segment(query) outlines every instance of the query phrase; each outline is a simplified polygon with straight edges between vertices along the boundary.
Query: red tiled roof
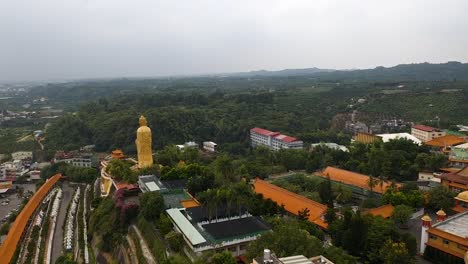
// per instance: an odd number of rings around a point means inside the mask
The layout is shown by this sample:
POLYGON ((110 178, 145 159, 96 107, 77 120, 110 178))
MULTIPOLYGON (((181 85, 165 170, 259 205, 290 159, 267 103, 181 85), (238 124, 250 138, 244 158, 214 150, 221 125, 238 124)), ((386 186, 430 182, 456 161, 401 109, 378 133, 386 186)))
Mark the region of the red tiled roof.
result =
POLYGON ((256 127, 254 128, 253 128, 249 131, 253 132, 266 136, 270 136, 282 141, 290 143, 298 140, 297 138, 289 136, 282 134, 279 132, 275 132, 268 130, 256 127))
POLYGON ((439 129, 432 127, 424 125, 414 125, 413 128, 424 131, 428 132, 439 131, 440 131, 439 129))
POLYGON ((297 141, 298 139, 294 137, 288 136, 282 134, 278 134, 280 135, 275 136, 275 138, 280 140, 286 142, 290 143, 291 142, 297 141))
POLYGON ((254 189, 256 193, 262 194, 265 199, 270 199, 274 201, 279 205, 284 205, 284 208, 289 212, 295 215, 298 215, 298 212, 306 208, 309 209, 309 221, 314 223, 318 225, 323 228, 327 228, 328 224, 321 219, 321 217, 327 209, 326 205, 319 203, 297 194, 257 178, 254 184, 254 189))
POLYGON ((263 135, 267 136, 271 136, 279 134, 279 132, 275 132, 260 128, 256 127, 254 128, 253 128, 249 131, 253 132, 263 135))

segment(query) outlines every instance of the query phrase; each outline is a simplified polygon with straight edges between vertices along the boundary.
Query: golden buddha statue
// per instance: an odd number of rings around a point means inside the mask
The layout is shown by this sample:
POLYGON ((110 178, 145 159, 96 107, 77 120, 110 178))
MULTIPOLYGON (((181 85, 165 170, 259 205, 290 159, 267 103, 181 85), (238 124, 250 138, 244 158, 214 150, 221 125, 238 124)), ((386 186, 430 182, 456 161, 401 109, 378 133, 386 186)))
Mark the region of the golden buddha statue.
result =
POLYGON ((141 168, 147 167, 153 165, 152 148, 152 138, 151 129, 147 126, 147 122, 146 118, 142 115, 139 119, 140 126, 137 131, 137 137, 135 142, 137 147, 138 159, 138 167, 141 168))

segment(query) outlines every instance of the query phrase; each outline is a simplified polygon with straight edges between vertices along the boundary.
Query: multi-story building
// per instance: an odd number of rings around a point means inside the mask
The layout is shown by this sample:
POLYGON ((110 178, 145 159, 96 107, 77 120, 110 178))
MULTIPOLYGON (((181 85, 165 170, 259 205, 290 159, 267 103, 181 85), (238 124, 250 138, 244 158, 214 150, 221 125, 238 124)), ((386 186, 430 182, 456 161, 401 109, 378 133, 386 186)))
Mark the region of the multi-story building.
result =
POLYGON ((16 151, 18 152, 13 152, 11 155, 13 160, 19 160, 32 159, 33 157, 33 152, 29 151, 16 151))
POLYGON ((28 169, 24 166, 22 161, 20 160, 13 160, 15 161, 6 162, 0 165, 0 180, 16 181, 17 178, 24 175, 28 172, 28 169))
POLYGON ((275 132, 260 128, 256 127, 251 129, 250 132, 251 145, 254 147, 259 146, 265 146, 269 148, 274 150, 285 149, 303 149, 303 141, 298 140, 297 138, 281 134, 280 132, 275 132))
POLYGON ((446 135, 446 132, 443 131, 439 129, 433 127, 422 125, 414 125, 411 130, 411 134, 423 142, 426 142, 438 137, 440 137, 446 135))
POLYGON ((441 210, 437 212, 437 222, 432 225, 432 219, 426 214, 422 219, 421 239, 420 254, 424 253, 425 257, 435 262, 433 263, 463 263, 463 259, 466 255, 468 250, 468 212, 458 214, 446 219, 446 214, 441 210))
POLYGON ((71 164, 75 166, 82 167, 92 167, 92 158, 93 154, 92 153, 84 152, 72 151, 68 152, 62 151, 57 151, 54 158, 54 163, 63 162, 71 164))

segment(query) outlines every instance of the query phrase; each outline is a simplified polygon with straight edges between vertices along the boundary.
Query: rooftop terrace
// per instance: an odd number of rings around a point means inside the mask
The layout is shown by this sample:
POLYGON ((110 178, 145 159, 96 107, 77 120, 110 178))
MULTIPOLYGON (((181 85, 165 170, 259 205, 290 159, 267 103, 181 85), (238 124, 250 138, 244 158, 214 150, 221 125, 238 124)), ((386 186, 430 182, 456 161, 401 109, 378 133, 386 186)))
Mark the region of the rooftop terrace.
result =
POLYGON ((458 214, 442 222, 435 224, 433 227, 460 237, 468 239, 468 212, 464 212, 466 213, 458 214))

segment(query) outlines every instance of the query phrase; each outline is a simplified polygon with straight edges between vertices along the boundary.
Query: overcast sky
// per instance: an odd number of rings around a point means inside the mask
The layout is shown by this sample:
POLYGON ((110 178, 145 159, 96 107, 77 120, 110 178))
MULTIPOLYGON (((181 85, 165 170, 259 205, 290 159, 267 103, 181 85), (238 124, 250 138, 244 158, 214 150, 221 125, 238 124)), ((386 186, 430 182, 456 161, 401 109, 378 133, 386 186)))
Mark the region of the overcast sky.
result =
POLYGON ((424 62, 468 61, 468 0, 390 0, 386 1, 372 0, 286 0, 282 1, 268 0, 215 0, 209 1, 195 0, 0 0, 0 80, 43 80, 75 78, 152 76, 246 71, 264 69, 304 68, 311 67, 343 69, 348 68, 369 68, 381 65, 390 66, 401 63, 424 62))

